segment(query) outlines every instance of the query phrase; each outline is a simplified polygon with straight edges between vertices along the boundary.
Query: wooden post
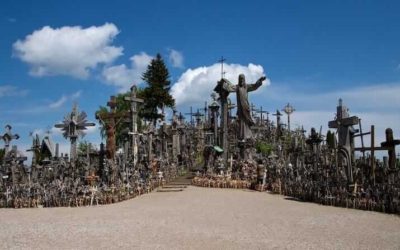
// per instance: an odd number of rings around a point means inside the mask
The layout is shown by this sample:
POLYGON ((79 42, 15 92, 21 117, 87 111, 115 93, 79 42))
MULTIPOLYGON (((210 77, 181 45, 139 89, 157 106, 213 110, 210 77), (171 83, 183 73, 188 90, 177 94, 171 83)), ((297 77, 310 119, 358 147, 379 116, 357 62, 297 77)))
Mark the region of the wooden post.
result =
POLYGON ((371 143, 370 148, 371 146, 371 166, 373 181, 374 186, 375 184, 375 155, 374 157, 375 149, 375 134, 374 125, 371 125, 371 143))

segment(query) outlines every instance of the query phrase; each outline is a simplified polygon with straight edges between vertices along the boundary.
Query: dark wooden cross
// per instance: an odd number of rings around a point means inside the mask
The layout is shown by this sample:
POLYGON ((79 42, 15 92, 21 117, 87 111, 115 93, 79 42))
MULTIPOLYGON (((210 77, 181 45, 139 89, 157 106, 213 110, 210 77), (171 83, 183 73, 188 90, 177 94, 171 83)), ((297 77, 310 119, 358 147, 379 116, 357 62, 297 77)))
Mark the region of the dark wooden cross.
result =
POLYGON ((262 125, 263 123, 263 114, 267 114, 267 118, 269 113, 270 112, 263 110, 263 108, 261 105, 259 110, 256 110, 256 112, 260 114, 260 120, 262 125))
POLYGON ((389 162, 389 166, 391 169, 395 169, 396 167, 396 153, 395 149, 396 145, 400 145, 400 140, 394 139, 393 132, 394 131, 390 128, 387 128, 385 132, 386 136, 386 141, 381 143, 381 145, 382 147, 387 149, 388 150, 389 162))
POLYGON ((5 131, 4 135, 0 136, 0 140, 1 139, 4 141, 5 145, 5 152, 6 154, 9 150, 10 142, 15 139, 15 140, 19 139, 19 135, 17 134, 12 134, 11 129, 13 128, 9 125, 6 125, 5 127, 5 131))
POLYGON ((194 118, 195 116, 196 118, 197 125, 199 125, 201 120, 201 116, 202 117, 205 115, 201 113, 200 112, 199 108, 196 113, 193 114, 194 118))
POLYGON ((129 116, 129 112, 121 112, 117 113, 116 110, 117 103, 116 102, 116 98, 115 96, 111 96, 109 101, 108 101, 106 105, 110 107, 110 111, 106 113, 97 113, 96 115, 96 119, 98 119, 103 123, 106 128, 107 139, 106 144, 106 155, 108 159, 114 159, 115 154, 116 150, 116 142, 115 133, 116 127, 118 124, 129 116))
POLYGON ((190 112, 189 113, 185 113, 186 115, 190 115, 191 119, 191 124, 193 127, 194 124, 193 117, 195 113, 193 113, 192 108, 191 106, 190 108, 190 112))
POLYGON ((226 57, 225 59, 222 55, 220 60, 217 61, 221 63, 221 78, 224 78, 224 75, 225 73, 223 69, 224 63, 226 61, 226 57))

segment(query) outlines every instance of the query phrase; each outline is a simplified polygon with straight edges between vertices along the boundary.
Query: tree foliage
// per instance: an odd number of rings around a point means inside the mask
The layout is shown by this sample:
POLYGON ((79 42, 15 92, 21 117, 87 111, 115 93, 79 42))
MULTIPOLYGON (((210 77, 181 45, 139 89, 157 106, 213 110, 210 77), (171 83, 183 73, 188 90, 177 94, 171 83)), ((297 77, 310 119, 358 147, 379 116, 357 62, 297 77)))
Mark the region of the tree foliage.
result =
POLYGON ((257 141, 256 144, 256 149, 257 153, 260 153, 267 156, 268 154, 269 156, 272 151, 272 145, 265 142, 259 141, 257 141))
MULTIPOLYGON (((120 118, 116 119, 117 125, 115 129, 116 143, 118 145, 122 145, 123 142, 129 139, 128 131, 132 130, 131 129, 131 123, 124 121, 128 119, 120 118)), ((116 95, 116 114, 119 115, 126 114, 130 112, 130 102, 124 100, 125 97, 130 96, 130 91, 116 95)), ((109 108, 105 106, 99 106, 99 108, 96 112, 96 114, 106 114, 110 112, 109 108)), ((103 123, 100 129, 100 132, 102 139, 106 139, 106 127, 103 123)), ((137 118, 139 133, 142 127, 141 120, 137 118)), ((137 91, 137 96, 141 96, 144 89, 138 88, 137 91)), ((140 107, 138 104, 138 108, 140 111, 140 107)))
POLYGON ((164 107, 168 107, 172 108, 175 104, 175 101, 169 92, 170 88, 170 78, 168 70, 160 54, 157 54, 156 58, 152 59, 151 63, 148 66, 146 72, 143 73, 142 78, 147 84, 147 86, 139 96, 144 99, 144 104, 143 108, 140 112, 140 116, 146 119, 155 123, 157 119, 162 118, 162 115, 158 113, 158 109, 163 109, 164 107))

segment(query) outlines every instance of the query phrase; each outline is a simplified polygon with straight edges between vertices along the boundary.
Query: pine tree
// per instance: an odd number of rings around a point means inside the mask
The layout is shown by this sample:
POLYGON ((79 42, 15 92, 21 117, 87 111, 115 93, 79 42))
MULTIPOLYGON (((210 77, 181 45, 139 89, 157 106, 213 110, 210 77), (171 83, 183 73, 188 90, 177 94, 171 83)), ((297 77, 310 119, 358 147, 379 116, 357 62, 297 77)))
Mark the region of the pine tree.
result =
POLYGON ((148 120, 153 122, 155 124, 158 118, 162 118, 162 115, 158 113, 158 109, 164 109, 166 106, 171 108, 175 105, 175 101, 169 92, 170 88, 170 78, 168 70, 160 54, 158 53, 148 66, 146 72, 142 74, 142 78, 148 85, 143 91, 140 96, 144 99, 144 106, 142 110, 139 114, 142 117, 148 120))

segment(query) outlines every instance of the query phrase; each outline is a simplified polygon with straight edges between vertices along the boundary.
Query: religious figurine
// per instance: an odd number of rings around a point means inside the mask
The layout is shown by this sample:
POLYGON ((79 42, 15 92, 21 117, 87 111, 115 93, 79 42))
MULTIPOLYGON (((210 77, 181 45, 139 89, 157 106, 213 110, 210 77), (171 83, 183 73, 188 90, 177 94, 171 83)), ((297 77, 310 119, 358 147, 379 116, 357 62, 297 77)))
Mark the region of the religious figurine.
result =
POLYGON ((223 89, 229 92, 236 92, 237 100, 237 115, 239 120, 238 139, 244 141, 251 138, 252 134, 250 128, 251 126, 255 124, 251 116, 251 112, 249 103, 248 98, 248 93, 257 89, 261 86, 263 81, 266 80, 266 76, 261 77, 253 84, 248 84, 246 83, 244 74, 239 74, 238 85, 234 85, 228 80, 224 78, 222 79, 223 83, 223 89))

